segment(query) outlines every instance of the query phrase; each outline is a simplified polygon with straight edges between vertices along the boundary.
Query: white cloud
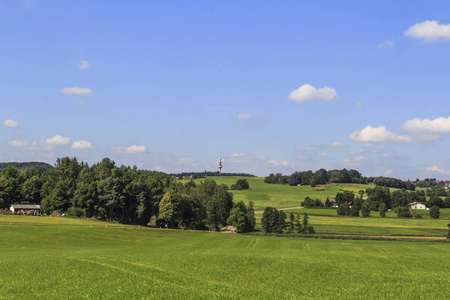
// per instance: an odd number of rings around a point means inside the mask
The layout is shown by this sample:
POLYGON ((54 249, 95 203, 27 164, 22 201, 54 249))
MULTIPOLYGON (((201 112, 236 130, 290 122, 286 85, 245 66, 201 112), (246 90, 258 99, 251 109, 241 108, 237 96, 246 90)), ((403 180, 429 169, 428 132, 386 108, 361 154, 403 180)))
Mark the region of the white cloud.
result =
POLYGON ((317 89, 309 84, 305 84, 300 87, 289 94, 288 99, 297 102, 307 102, 320 101, 329 102, 336 101, 339 97, 335 89, 333 88, 325 87, 317 89))
POLYGON ((27 141, 21 140, 14 140, 12 141, 8 141, 8 145, 15 147, 24 147, 28 146, 29 143, 27 141))
POLYGON ((294 150, 301 151, 316 151, 317 149, 315 147, 311 146, 307 146, 303 147, 299 147, 294 150))
POLYGON ((234 153, 230 156, 233 157, 241 157, 246 155, 243 153, 234 153))
POLYGON ((284 166, 286 167, 291 165, 285 160, 268 160, 267 163, 277 166, 284 166))
POLYGON ((363 105, 363 103, 361 102, 359 102, 357 103, 356 104, 357 107, 362 107, 363 105))
POLYGON ((329 155, 325 152, 321 152, 323 153, 319 153, 316 155, 323 157, 325 157, 329 155))
POLYGON ((183 157, 179 159, 178 162, 180 164, 193 164, 195 162, 194 158, 190 157, 183 157))
POLYGON ((354 151, 350 152, 350 154, 361 154, 366 152, 366 149, 361 149, 354 151))
POLYGON ((83 60, 79 62, 78 65, 79 69, 86 70, 84 69, 89 69, 91 67, 91 63, 90 65, 87 61, 83 60))
POLYGON ((436 165, 431 166, 433 167, 427 167, 426 170, 432 172, 436 172, 442 175, 450 175, 450 170, 445 170, 436 166, 436 165))
POLYGON ((146 146, 131 145, 133 146, 122 148, 124 147, 117 147, 112 149, 113 154, 114 153, 121 154, 131 154, 142 153, 146 152, 146 146))
POLYGON ((345 147, 346 145, 347 144, 336 142, 334 142, 330 145, 333 147, 345 147))
POLYGON ((450 117, 446 118, 441 117, 432 120, 428 119, 414 118, 416 119, 409 120, 403 123, 401 129, 405 131, 415 132, 436 133, 450 133, 450 117))
POLYGON ((432 41, 441 40, 445 40, 450 39, 450 24, 440 24, 436 21, 427 20, 427 21, 421 23, 417 23, 409 28, 404 34, 405 36, 409 36, 413 38, 422 39, 428 42, 432 41))
POLYGON ((14 120, 5 120, 4 123, 5 126, 10 127, 17 127, 19 126, 19 122, 14 120))
POLYGON ((350 134, 350 139, 357 141, 368 143, 366 142, 384 142, 405 143, 409 143, 413 142, 412 137, 405 135, 398 135, 395 133, 387 131, 385 126, 373 127, 369 125, 360 131, 356 131, 350 134))
POLYGON ((66 145, 71 143, 71 142, 70 138, 65 137, 61 137, 63 136, 57 134, 57 135, 53 136, 55 137, 45 139, 43 142, 44 144, 51 145, 66 145))
POLYGON ((385 175, 389 176, 390 175, 391 175, 393 171, 391 170, 387 170, 386 172, 385 170, 385 175))
POLYGON ((366 161, 368 158, 364 156, 360 155, 362 156, 358 156, 353 159, 357 162, 366 161))
POLYGON ((394 45, 394 41, 390 40, 388 40, 386 41, 381 44, 377 45, 377 48, 380 49, 386 47, 394 47, 395 43, 394 45))
POLYGON ((91 143, 90 143, 86 141, 74 141, 71 146, 72 149, 79 150, 90 150, 94 148, 91 143))
POLYGON ((249 119, 251 115, 249 114, 240 114, 236 117, 241 120, 249 119))
POLYGON ((66 88, 63 88, 63 89, 59 91, 59 93, 64 94, 73 95, 84 96, 88 96, 93 95, 93 91, 92 90, 88 88, 74 87, 70 87, 66 88))

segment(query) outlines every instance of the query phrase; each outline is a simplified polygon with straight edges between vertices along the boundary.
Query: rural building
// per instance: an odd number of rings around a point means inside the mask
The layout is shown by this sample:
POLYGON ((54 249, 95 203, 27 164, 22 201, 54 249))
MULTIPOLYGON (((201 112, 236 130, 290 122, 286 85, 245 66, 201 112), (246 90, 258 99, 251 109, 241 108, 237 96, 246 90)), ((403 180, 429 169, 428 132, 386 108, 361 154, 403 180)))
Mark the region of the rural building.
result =
POLYGON ((417 202, 411 202, 413 203, 409 203, 408 205, 411 209, 428 210, 428 209, 424 204, 417 202))
POLYGON ((40 215, 40 205, 26 205, 14 204, 10 206, 10 211, 15 214, 30 215, 40 215))

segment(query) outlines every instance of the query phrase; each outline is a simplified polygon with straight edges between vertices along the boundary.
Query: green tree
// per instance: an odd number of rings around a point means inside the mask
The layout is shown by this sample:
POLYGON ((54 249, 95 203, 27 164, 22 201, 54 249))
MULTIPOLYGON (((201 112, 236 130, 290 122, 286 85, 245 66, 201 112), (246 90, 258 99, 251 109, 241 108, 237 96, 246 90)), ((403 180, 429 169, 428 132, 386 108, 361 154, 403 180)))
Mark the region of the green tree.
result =
POLYGON ((361 200, 362 199, 364 194, 365 194, 365 191, 363 190, 359 190, 358 192, 360 196, 361 200))
POLYGON ((387 210, 387 208, 384 202, 382 202, 381 204, 380 202, 379 209, 380 217, 383 218, 385 217, 387 210))
POLYGON ((294 230, 294 224, 295 218, 294 213, 291 212, 289 218, 289 233, 292 233, 294 230))
POLYGON ((174 194, 170 192, 167 192, 160 201, 159 206, 159 210, 158 219, 164 222, 168 228, 178 228, 178 221, 180 201, 180 195, 174 194))
POLYGON ((439 219, 440 215, 440 210, 439 206, 432 206, 430 209, 430 217, 435 219, 439 219))
POLYGON ((230 224, 236 227, 236 231, 239 232, 246 232, 249 226, 248 227, 247 211, 246 207, 243 201, 238 201, 240 202, 235 203, 230 213, 230 215, 227 220, 228 224, 230 224))
POLYGON ((264 232, 269 233, 282 233, 284 228, 285 228, 285 221, 286 217, 284 212, 283 211, 279 211, 275 208, 271 207, 267 207, 264 211, 261 223, 263 228, 264 232))
POLYGON ((341 216, 346 216, 350 215, 350 209, 347 202, 344 202, 339 205, 337 210, 337 214, 341 216))
POLYGON ((413 216, 413 215, 408 207, 403 206, 399 206, 394 209, 394 213, 395 212, 397 213, 397 217, 410 218, 413 216))
POLYGON ((359 213, 360 211, 357 205, 354 203, 350 209, 350 215, 354 217, 359 217, 359 213))
POLYGON ((365 218, 370 216, 371 210, 370 205, 366 200, 362 205, 361 211, 362 217, 364 217, 365 218))
POLYGON ((295 222, 298 234, 299 232, 300 234, 303 230, 302 224, 300 220, 300 216, 298 213, 295 221, 295 222))
POLYGON ((228 191, 228 187, 223 184, 215 186, 213 197, 211 201, 207 205, 207 216, 208 224, 215 230, 219 230, 220 228, 219 226, 223 227, 223 226, 227 225, 227 220, 230 214, 233 204, 233 194, 228 191))
POLYGON ((256 223, 256 220, 254 208, 254 203, 253 201, 249 201, 249 205, 247 207, 247 213, 248 227, 248 231, 253 231, 255 227, 256 223))
POLYGON ((249 189, 249 184, 247 180, 248 179, 238 179, 235 184, 232 185, 230 189, 233 190, 244 190, 249 189))

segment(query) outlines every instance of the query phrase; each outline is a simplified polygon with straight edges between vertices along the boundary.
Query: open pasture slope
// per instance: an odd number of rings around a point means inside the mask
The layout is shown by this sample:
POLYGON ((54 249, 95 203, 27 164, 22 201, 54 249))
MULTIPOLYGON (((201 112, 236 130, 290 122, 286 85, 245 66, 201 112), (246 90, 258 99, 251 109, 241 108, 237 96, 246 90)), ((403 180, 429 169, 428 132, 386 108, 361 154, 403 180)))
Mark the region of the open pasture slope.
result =
MULTIPOLYGON (((357 195, 359 190, 364 190, 375 187, 371 185, 351 184, 332 184, 318 187, 315 191, 310 185, 300 186, 295 186, 276 184, 266 184, 263 177, 239 177, 215 176, 210 178, 221 184, 223 183, 230 187, 233 184, 239 179, 245 178, 249 182, 250 190, 233 191, 234 201, 243 201, 246 203, 253 201, 256 210, 262 210, 268 206, 277 208, 290 207, 297 207, 308 197, 321 200, 324 203, 328 196, 332 202, 337 193, 343 190, 352 191, 357 195)), ((198 179, 193 182, 197 183, 206 179, 198 179)), ((184 184, 190 180, 182 180, 184 184)))
MULTIPOLYGON (((105 228, 99 225, 92 227, 75 224, 62 224, 65 218, 58 218, 58 225, 51 226, 19 225, 0 225, 0 282, 2 299, 23 299, 34 298, 57 299, 80 298, 125 299, 135 298, 170 299, 244 299, 248 298, 309 299, 414 299, 422 297, 432 299, 450 299, 448 271, 450 267, 450 244, 441 242, 409 242, 324 240, 172 230, 146 229, 133 226, 105 228)), ((54 218, 42 218, 49 225, 54 218)))

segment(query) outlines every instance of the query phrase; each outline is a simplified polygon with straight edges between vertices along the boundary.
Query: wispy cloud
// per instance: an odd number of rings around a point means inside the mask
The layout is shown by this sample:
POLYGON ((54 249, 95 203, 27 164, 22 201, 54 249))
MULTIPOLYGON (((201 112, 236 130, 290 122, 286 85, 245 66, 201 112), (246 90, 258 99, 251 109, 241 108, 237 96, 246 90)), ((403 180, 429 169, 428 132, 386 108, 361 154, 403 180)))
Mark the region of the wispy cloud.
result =
POLYGON ((240 114, 236 117, 240 120, 244 120, 249 119, 251 115, 246 113, 242 114, 240 114))
POLYGON ((19 126, 19 122, 14 120, 5 120, 4 123, 5 126, 15 128, 13 127, 17 127, 19 126))
POLYGON ((91 63, 90 65, 87 61, 83 60, 79 62, 78 65, 79 69, 85 70, 91 68, 91 63))
POLYGON ((303 147, 298 147, 294 150, 301 151, 314 151, 319 150, 315 147, 311 146, 307 146, 303 147))
POLYGON ((88 88, 74 87, 68 87, 60 90, 59 93, 64 94, 70 95, 87 96, 93 95, 93 91, 92 90, 88 88))
POLYGON ((132 145, 133 146, 125 147, 118 147, 112 148, 112 152, 118 154, 130 154, 145 153, 146 151, 146 146, 132 145))
POLYGON ((333 142, 330 146, 335 147, 345 147, 346 145, 347 144, 337 142, 333 142))
POLYGON ((8 141, 8 145, 15 147, 23 147, 28 146, 29 143, 27 141, 21 140, 14 140, 12 141, 8 141))
POLYGON ((395 44, 394 41, 390 40, 388 40, 386 41, 381 44, 377 45, 378 50, 379 49, 387 47, 394 47, 395 44))
POLYGON ((445 170, 436 166, 437 165, 432 165, 434 166, 428 167, 426 169, 427 171, 434 172, 438 173, 442 175, 450 175, 450 170, 445 170))

